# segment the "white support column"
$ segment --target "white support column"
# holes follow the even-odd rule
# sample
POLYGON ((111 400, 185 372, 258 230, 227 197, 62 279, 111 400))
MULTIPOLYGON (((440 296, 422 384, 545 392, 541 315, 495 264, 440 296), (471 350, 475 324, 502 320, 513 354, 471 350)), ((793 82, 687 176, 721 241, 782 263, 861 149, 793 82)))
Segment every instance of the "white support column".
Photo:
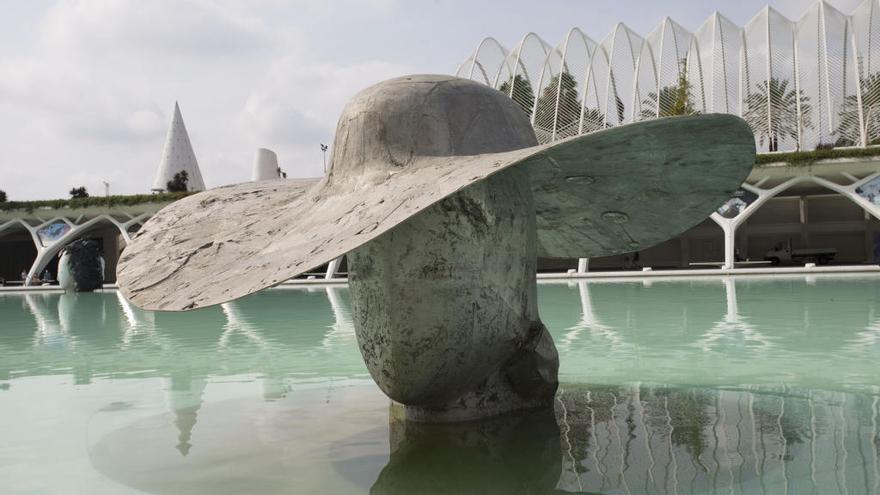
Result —
POLYGON ((732 223, 734 222, 726 222, 722 227, 724 234, 724 262, 723 269, 727 270, 731 270, 735 268, 735 234, 737 226, 732 223))
POLYGON ((577 273, 586 273, 588 272, 589 262, 589 258, 579 258, 578 261, 577 273))
POLYGON ((342 261, 343 257, 340 257, 333 260, 328 264, 324 279, 328 280, 333 279, 337 272, 342 261))

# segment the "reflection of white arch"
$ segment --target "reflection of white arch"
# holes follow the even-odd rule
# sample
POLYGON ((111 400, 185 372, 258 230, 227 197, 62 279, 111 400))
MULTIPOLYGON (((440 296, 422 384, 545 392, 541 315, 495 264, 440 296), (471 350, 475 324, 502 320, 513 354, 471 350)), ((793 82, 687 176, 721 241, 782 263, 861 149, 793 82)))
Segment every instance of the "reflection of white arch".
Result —
POLYGON ((606 339, 610 343, 612 348, 616 349, 625 344, 624 340, 620 336, 613 327, 602 323, 593 310, 592 303, 590 296, 588 281, 581 280, 577 282, 582 312, 581 321, 568 329, 559 343, 559 346, 564 349, 570 348, 572 343, 576 341, 584 330, 606 339))
POLYGON ((880 176, 880 171, 860 179, 848 174, 842 174, 853 182, 847 185, 841 185, 821 177, 809 175, 798 176, 788 179, 774 187, 765 190, 759 186, 767 179, 765 178, 753 185, 746 183, 741 187, 756 194, 758 198, 733 218, 725 218, 715 211, 711 216, 712 220, 723 229, 725 241, 725 256, 724 269, 733 269, 735 261, 735 232, 741 225, 765 203, 796 184, 807 182, 811 182, 831 190, 846 197, 876 218, 880 219, 880 206, 875 205, 858 194, 855 190, 863 185, 880 176))
POLYGON ((264 349, 268 347, 267 343, 260 333, 259 327, 242 315, 237 301, 233 301, 221 304, 221 308, 226 318, 227 322, 217 344, 218 348, 227 350, 231 336, 237 333, 242 335, 257 346, 264 349))
POLYGON ((121 348, 125 349, 131 346, 132 342, 136 336, 143 335, 147 337, 151 343, 155 344, 164 350, 169 350, 172 346, 167 339, 156 331, 155 317, 155 313, 139 309, 132 304, 124 297, 120 291, 114 291, 117 297, 117 301, 127 323, 121 338, 121 348))
POLYGON ((345 307, 340 297, 339 292, 340 288, 327 286, 325 289, 327 297, 334 315, 334 323, 329 331, 322 340, 322 347, 327 348, 333 347, 340 341, 347 341, 355 337, 354 327, 351 315, 350 309, 345 307))
POLYGON ((65 324, 61 322, 60 308, 55 311, 45 305, 46 299, 46 294, 37 294, 27 293, 25 296, 25 303, 34 318, 36 325, 36 332, 33 343, 35 347, 43 345, 47 345, 60 344, 66 347, 72 346, 76 343, 69 333, 69 324, 65 324))
POLYGON ((707 352, 713 350, 717 343, 736 334, 746 342, 756 343, 764 350, 768 350, 773 347, 773 343, 769 339, 759 332, 755 326, 743 319, 739 312, 738 307, 735 280, 730 277, 725 277, 721 280, 725 287, 727 311, 723 319, 717 322, 712 328, 708 329, 694 345, 707 352))

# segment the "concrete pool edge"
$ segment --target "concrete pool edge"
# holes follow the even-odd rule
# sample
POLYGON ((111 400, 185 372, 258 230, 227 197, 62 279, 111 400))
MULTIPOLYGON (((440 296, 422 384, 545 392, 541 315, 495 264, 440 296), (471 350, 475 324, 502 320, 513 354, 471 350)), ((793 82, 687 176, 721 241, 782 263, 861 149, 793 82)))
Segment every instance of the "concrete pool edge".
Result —
MULTIPOLYGON (((737 269, 681 269, 595 272, 573 273, 537 273, 538 283, 547 283, 586 280, 597 280, 610 281, 615 280, 670 279, 766 276, 831 275, 880 275, 880 265, 840 265, 842 266, 788 267, 777 267, 737 269)), ((348 285, 348 279, 343 277, 336 278, 294 279, 282 283, 275 287, 330 286, 348 285)), ((28 287, 15 286, 11 287, 0 287, 0 293, 43 292, 64 292, 57 286, 36 286, 28 287)), ((117 284, 104 284, 101 290, 117 290, 117 284)))

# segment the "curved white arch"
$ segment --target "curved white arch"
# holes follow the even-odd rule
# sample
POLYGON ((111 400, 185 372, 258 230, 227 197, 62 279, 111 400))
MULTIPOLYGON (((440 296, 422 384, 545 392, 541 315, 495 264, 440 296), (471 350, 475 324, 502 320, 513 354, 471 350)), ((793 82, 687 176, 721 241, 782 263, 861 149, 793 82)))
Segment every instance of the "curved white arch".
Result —
MULTIPOLYGON (((725 112, 748 118, 755 129, 756 143, 769 150, 769 141, 780 151, 807 150, 820 143, 833 143, 841 136, 862 146, 880 137, 880 93, 875 83, 867 90, 867 78, 880 76, 880 42, 875 41, 880 27, 880 0, 866 0, 848 16, 821 0, 815 0, 802 18, 795 23, 767 5, 741 28, 715 11, 693 34, 667 16, 645 40, 621 22, 616 24, 602 42, 591 46, 586 69, 578 67, 575 76, 583 95, 577 133, 589 132, 597 128, 584 117, 593 104, 602 115, 600 128, 640 119, 641 101, 646 92, 658 91, 653 117, 661 115, 660 89, 678 83, 671 78, 683 69, 694 88, 694 109, 701 112, 725 112), (773 78, 785 84, 784 96, 782 90, 770 89, 773 78), (620 116, 617 106, 627 106, 620 116)), ((551 76, 575 62, 570 55, 572 44, 590 39, 579 28, 571 28, 554 49, 533 32, 527 33, 501 63, 489 62, 489 57, 506 52, 494 38, 484 38, 470 57, 458 68, 458 74, 498 87, 509 78, 524 77, 534 89, 535 100, 530 115, 533 126, 539 123, 546 142, 570 133, 559 131, 564 112, 572 113, 564 104, 561 82, 556 88, 553 112, 542 110, 540 122, 536 122, 537 101, 551 76)), ((515 83, 507 93, 513 95, 515 83)), ((584 62, 579 54, 576 63, 584 62)))
POLYGON ((88 230, 103 222, 107 222, 115 226, 119 231, 125 243, 130 242, 131 238, 128 229, 134 225, 142 223, 149 215, 143 214, 133 217, 124 222, 120 222, 108 214, 101 214, 80 224, 70 223, 68 219, 63 220, 70 225, 71 229, 60 237, 47 245, 43 245, 36 234, 37 230, 48 224, 45 222, 37 227, 27 227, 32 233, 37 253, 36 258, 29 271, 24 283, 28 286, 33 279, 65 245, 88 230))
POLYGON ((734 265, 734 251, 735 233, 738 228, 765 203, 796 184, 807 182, 811 182, 836 192, 849 199, 874 217, 880 220, 880 206, 875 205, 856 193, 856 189, 876 178, 880 177, 880 170, 848 185, 841 185, 820 177, 808 175, 794 177, 787 180, 770 189, 765 189, 747 183, 741 186, 759 196, 739 214, 733 218, 726 218, 715 212, 711 214, 710 218, 723 229, 725 237, 725 269, 732 269, 734 265))

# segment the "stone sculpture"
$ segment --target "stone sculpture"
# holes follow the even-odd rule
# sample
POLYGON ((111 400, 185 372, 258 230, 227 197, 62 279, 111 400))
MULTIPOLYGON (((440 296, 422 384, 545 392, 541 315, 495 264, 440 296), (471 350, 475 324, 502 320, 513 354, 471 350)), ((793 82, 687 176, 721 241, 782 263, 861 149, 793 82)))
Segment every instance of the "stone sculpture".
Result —
POLYGON ((185 198, 164 209, 147 222, 119 260, 118 281, 125 295, 138 306, 156 310, 187 310, 225 302, 277 284, 348 253, 354 323, 362 354, 376 383, 392 400, 405 405, 407 419, 430 422, 467 420, 551 404, 557 385, 558 358, 552 339, 538 316, 535 278, 537 257, 603 256, 646 248, 675 236, 703 220, 735 191, 753 168, 755 148, 752 133, 742 119, 727 115, 705 115, 646 121, 539 146, 527 117, 511 99, 487 86, 454 77, 428 75, 397 78, 370 87, 352 98, 339 120, 329 173, 321 179, 263 181, 219 188, 185 198))
POLYGON ((59 256, 58 273, 59 286, 65 290, 79 292, 90 292, 103 287, 105 263, 101 253, 101 249, 95 241, 84 239, 77 239, 64 247, 59 256))

